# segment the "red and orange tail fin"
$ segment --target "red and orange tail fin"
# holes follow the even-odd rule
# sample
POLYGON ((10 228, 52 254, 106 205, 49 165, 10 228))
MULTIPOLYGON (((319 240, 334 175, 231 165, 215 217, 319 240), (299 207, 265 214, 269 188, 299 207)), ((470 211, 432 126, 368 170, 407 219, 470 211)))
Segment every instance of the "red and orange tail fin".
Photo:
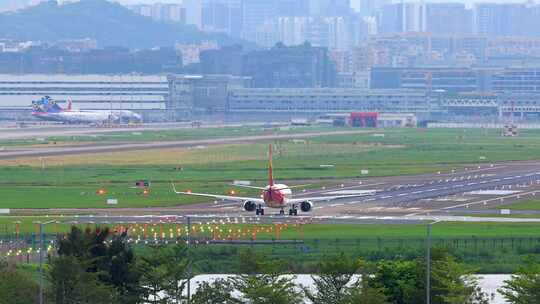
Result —
POLYGON ((71 111, 72 109, 72 99, 70 98, 69 97, 68 102, 67 111, 71 111))
POLYGON ((272 161, 272 146, 270 143, 269 148, 269 161, 268 170, 268 174, 269 182, 268 180, 269 186, 273 186, 274 184, 273 172, 272 161))

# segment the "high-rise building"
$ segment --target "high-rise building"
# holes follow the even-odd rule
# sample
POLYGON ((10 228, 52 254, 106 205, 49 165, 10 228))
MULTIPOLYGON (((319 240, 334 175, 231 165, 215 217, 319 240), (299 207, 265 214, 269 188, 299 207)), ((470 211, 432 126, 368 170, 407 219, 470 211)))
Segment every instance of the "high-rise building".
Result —
POLYGON ((244 59, 244 76, 253 78, 253 87, 268 88, 307 88, 330 87, 335 86, 336 76, 335 66, 330 59, 326 48, 313 47, 307 43, 299 46, 289 47, 279 44, 269 50, 255 51, 247 54, 244 59))
POLYGON ((352 13, 352 10, 350 0, 310 0, 310 16, 347 16, 352 13))
POLYGON ((310 12, 310 0, 276 0, 277 10, 277 17, 308 17, 310 12))
POLYGON ((421 32, 425 30, 426 21, 425 18, 426 14, 425 13, 425 5, 421 3, 404 3, 402 6, 402 22, 403 20, 402 28, 404 32, 421 32))
POLYGON ((279 34, 279 41, 288 46, 297 45, 301 44, 306 41, 306 32, 309 21, 312 18, 304 17, 281 17, 277 19, 276 24, 277 30, 279 34))
POLYGON ((247 40, 257 42, 264 45, 266 41, 270 40, 271 31, 268 27, 274 17, 277 16, 277 11, 276 2, 265 0, 243 0, 242 5, 242 14, 240 18, 242 19, 242 37, 247 40))
POLYGON ((205 50, 200 53, 200 73, 204 75, 227 75, 242 76, 243 70, 243 50, 241 46, 227 46, 217 50, 205 50))
POLYGON ((404 25, 403 10, 404 4, 400 3, 395 4, 389 4, 382 7, 379 13, 378 18, 378 33, 399 33, 404 31, 404 25))
POLYGON ((473 14, 472 10, 467 9, 464 4, 454 3, 430 3, 425 5, 425 9, 426 31, 435 34, 469 34, 473 32, 473 14))
POLYGON ((475 24, 477 33, 489 36, 538 36, 540 32, 538 25, 540 6, 536 5, 529 6, 525 4, 505 4, 483 3, 476 6, 476 17, 475 24))
POLYGON ((368 24, 358 15, 352 15, 348 17, 282 17, 277 20, 276 25, 276 30, 279 34, 279 41, 288 46, 298 45, 307 42, 317 47, 325 47, 334 50, 349 50, 363 41, 368 35, 368 24))
POLYGON ((186 24, 195 26, 199 29, 202 29, 202 1, 200 0, 183 0, 182 4, 185 9, 186 13, 186 24))
POLYGON ((149 17, 157 21, 168 22, 176 22, 184 24, 186 23, 186 9, 182 5, 176 4, 170 4, 156 3, 152 5, 135 5, 127 7, 136 13, 144 16, 149 17))
POLYGON ((473 32, 473 14, 472 10, 468 10, 463 4, 453 3, 430 3, 426 4, 417 2, 413 3, 403 3, 397 3, 385 5, 380 9, 378 17, 380 33, 420 32, 427 32, 435 34, 468 34, 473 32))
POLYGON ((360 9, 359 13, 364 16, 375 16, 377 12, 380 8, 384 6, 392 3, 392 0, 360 0, 360 9))
POLYGON ((220 32, 225 33, 234 37, 240 37, 242 29, 242 4, 241 0, 202 0, 202 30, 210 32, 220 32))

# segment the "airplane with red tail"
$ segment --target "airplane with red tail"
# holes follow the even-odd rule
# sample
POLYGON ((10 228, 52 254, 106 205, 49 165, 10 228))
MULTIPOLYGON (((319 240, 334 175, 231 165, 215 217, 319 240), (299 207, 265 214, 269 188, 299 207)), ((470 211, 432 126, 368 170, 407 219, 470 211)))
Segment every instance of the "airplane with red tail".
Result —
POLYGON ((183 195, 187 195, 212 198, 222 200, 243 203, 243 210, 250 212, 256 211, 256 215, 265 215, 265 207, 281 210, 280 211, 281 216, 285 214, 285 209, 289 208, 288 215, 298 215, 298 208, 305 213, 312 211, 315 202, 327 201, 350 198, 365 196, 374 195, 375 191, 369 190, 363 191, 359 191, 359 194, 352 195, 330 196, 311 197, 301 198, 293 198, 291 189, 303 187, 307 185, 292 186, 290 187, 284 184, 275 183, 273 174, 272 155, 272 145, 269 145, 268 184, 266 187, 259 187, 234 184, 234 186, 259 190, 263 193, 259 198, 247 197, 242 197, 231 195, 219 195, 200 193, 195 193, 191 191, 177 191, 175 185, 172 184, 173 190, 176 194, 183 195))

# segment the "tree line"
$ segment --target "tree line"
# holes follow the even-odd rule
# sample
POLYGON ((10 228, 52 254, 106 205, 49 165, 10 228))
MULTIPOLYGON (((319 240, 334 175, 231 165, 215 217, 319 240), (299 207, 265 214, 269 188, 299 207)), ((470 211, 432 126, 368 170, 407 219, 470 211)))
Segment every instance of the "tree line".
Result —
MULTIPOLYGON (((49 257, 46 265, 45 303, 66 304, 98 304, 115 303, 138 304, 146 303, 157 304, 181 303, 204 304, 220 303, 225 304, 286 304, 310 302, 316 304, 426 304, 426 261, 422 259, 405 260, 399 258, 372 263, 345 255, 329 256, 320 261, 311 277, 313 283, 308 286, 297 284, 288 264, 281 260, 267 259, 264 254, 246 250, 238 253, 235 272, 240 274, 201 283, 189 299, 186 292, 188 281, 196 272, 197 265, 191 261, 196 260, 184 243, 165 246, 147 246, 134 248, 128 244, 126 234, 112 234, 108 228, 82 229, 73 226, 71 231, 58 239, 56 254, 49 257)), ((444 249, 435 248, 433 252, 430 297, 432 304, 489 304, 493 297, 480 290, 474 270, 461 263, 444 249)), ((35 271, 0 262, 0 303, 38 303, 38 282, 35 271)), ((540 303, 540 262, 529 259, 519 271, 509 279, 499 291, 509 303, 540 303)))

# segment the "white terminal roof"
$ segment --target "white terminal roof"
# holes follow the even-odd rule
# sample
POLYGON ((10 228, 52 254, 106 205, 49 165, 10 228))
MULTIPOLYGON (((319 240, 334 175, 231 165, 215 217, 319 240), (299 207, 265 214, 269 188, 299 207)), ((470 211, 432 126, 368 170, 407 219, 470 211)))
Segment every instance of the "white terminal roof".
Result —
POLYGON ((15 108, 30 107, 32 101, 47 95, 61 103, 71 98, 77 107, 81 109, 107 109, 111 108, 140 109, 164 109, 168 94, 168 86, 167 77, 163 75, 67 75, 60 74, 48 75, 42 74, 12 75, 0 74, 0 108, 15 108))

